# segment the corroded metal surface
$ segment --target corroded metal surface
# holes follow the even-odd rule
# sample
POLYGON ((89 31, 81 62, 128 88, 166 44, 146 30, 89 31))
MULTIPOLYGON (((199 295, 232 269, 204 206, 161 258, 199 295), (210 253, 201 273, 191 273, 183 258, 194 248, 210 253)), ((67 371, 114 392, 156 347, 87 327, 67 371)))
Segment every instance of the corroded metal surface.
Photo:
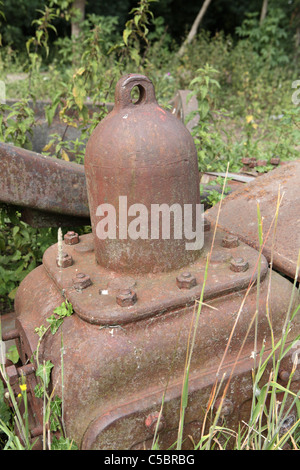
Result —
MULTIPOLYGON (((263 252, 269 262, 273 259, 273 268, 292 278, 295 276, 300 245, 300 195, 299 191, 300 171, 300 160, 291 162, 257 178, 253 181, 241 187, 225 198, 222 203, 218 226, 229 233, 238 235, 243 241, 259 250, 257 207, 258 202, 263 220, 263 227, 264 243, 263 252), (283 198, 280 206, 276 232, 274 232, 275 226, 274 220, 279 193, 283 198)), ((217 219, 219 204, 206 211, 206 216, 213 224, 217 219)))
MULTIPOLYGON (((169 449, 176 443, 178 435, 179 412, 181 404, 182 382, 179 380, 170 384, 165 393, 164 404, 161 411, 160 404, 164 393, 163 389, 150 392, 129 402, 114 408, 95 419, 87 429, 83 437, 81 448, 85 450, 91 450, 111 449, 120 450, 124 449, 139 450, 152 449, 153 443, 153 431, 146 425, 150 415, 157 415, 160 411, 162 424, 158 432, 160 449, 169 449)), ((190 450, 194 448, 194 444, 200 441, 204 430, 207 434, 209 430, 210 419, 214 418, 218 405, 222 403, 222 410, 220 414, 220 424, 226 420, 227 429, 237 429, 237 423, 248 422, 252 398, 252 387, 250 369, 253 363, 251 359, 251 348, 245 350, 242 358, 234 365, 234 373, 229 385, 226 397, 222 396, 228 378, 233 371, 234 357, 232 362, 228 360, 225 366, 220 369, 220 374, 224 375, 224 384, 220 388, 214 405, 209 412, 206 426, 202 429, 203 423, 213 387, 217 369, 212 368, 195 373, 190 377, 189 386, 189 398, 183 431, 183 439, 182 450, 190 450)), ((300 380, 300 367, 298 367, 298 373, 289 389, 296 394, 299 389, 300 380)), ((266 383, 271 369, 268 366, 262 378, 261 383, 266 383)), ((291 354, 286 357, 285 361, 292 370, 292 359, 291 354)), ((264 357, 272 351, 270 343, 264 357)), ((293 409, 294 416, 297 417, 297 410, 293 409)), ((279 380, 279 384, 284 385, 283 381, 279 380)))
MULTIPOLYGON (((53 363, 52 382, 57 394, 61 395, 61 340, 63 336, 64 358, 64 407, 67 432, 81 448, 120 449, 140 448, 145 443, 149 446, 151 434, 145 422, 149 414, 159 411, 164 392, 166 392, 163 414, 165 425, 160 438, 161 448, 166 448, 174 437, 177 426, 184 367, 189 336, 195 321, 195 306, 191 305, 120 325, 97 325, 84 321, 76 313, 64 320, 61 334, 47 335, 42 345, 40 360, 49 359, 53 363)), ((190 370, 189 404, 186 415, 187 435, 193 430, 197 439, 203 420, 203 412, 207 405, 212 385, 226 371, 226 379, 232 373, 228 398, 234 403, 229 425, 233 427, 237 425, 240 418, 247 419, 247 405, 252 395, 252 376, 253 360, 251 356, 254 338, 254 325, 247 333, 257 307, 257 291, 254 285, 248 294, 239 319, 238 314, 245 295, 244 290, 207 300, 202 307, 190 370), (232 338, 222 366, 218 372, 229 339, 232 332, 232 338), (235 361, 240 352, 240 358, 235 366, 235 361), (240 350, 244 340, 244 348, 240 350)), ((38 338, 33 328, 41 324, 64 299, 65 292, 60 291, 41 266, 28 275, 21 284, 16 297, 17 323, 26 360, 36 348, 38 338)), ((292 291, 292 283, 273 272, 271 284, 268 276, 261 282, 258 309, 258 349, 264 344, 266 353, 269 349, 269 324, 265 311, 267 299, 272 319, 274 339, 280 338, 292 291)), ((300 330, 298 318, 291 335, 300 330)), ((292 363, 287 363, 284 368, 292 367, 292 363)), ((165 298, 170 295, 165 289, 165 298)), ((186 447, 193 448, 187 442, 186 447)), ((128 312, 132 307, 125 307, 128 312)))
MULTIPOLYGON (((114 272, 95 263, 95 254, 92 250, 93 240, 93 234, 81 236, 79 244, 73 246, 65 245, 62 250, 72 257, 74 263, 68 268, 59 268, 56 261, 58 248, 56 244, 47 249, 43 258, 43 264, 49 276, 55 283, 60 291, 64 291, 79 316, 86 321, 97 324, 122 324, 191 305, 200 297, 205 273, 206 258, 211 247, 213 232, 206 232, 205 245, 200 258, 196 262, 189 264, 188 271, 196 282, 188 289, 178 287, 178 279, 185 271, 175 270, 170 273, 154 273, 132 276, 127 274, 114 272), (134 289, 138 300, 129 308, 125 309, 118 305, 116 298, 120 291, 126 289, 134 289), (83 286, 81 290, 77 286, 79 280, 75 278, 78 273, 88 275, 91 282, 88 287, 83 286), (84 247, 90 247, 88 252, 84 247)), ((258 252, 247 245, 241 242, 230 248, 222 246, 223 240, 226 233, 218 232, 213 250, 204 293, 204 300, 247 288, 250 282, 255 282, 257 275, 258 252), (246 269, 238 272, 232 269, 232 261, 243 258, 248 265, 246 269)), ((262 256, 261 265, 261 271, 262 279, 266 274, 268 265, 266 259, 262 256)))
POLYGON ((89 211, 85 180, 84 166, 78 164, 40 155, 40 154, 6 144, 0 143, 0 169, 1 173, 0 186, 0 201, 12 205, 35 209, 41 211, 48 212, 53 215, 58 214, 68 216, 75 216, 79 218, 89 218, 89 211))
MULTIPOLYGON (((200 203, 198 166, 196 149, 190 133, 180 120, 159 106, 156 100, 153 84, 147 77, 136 74, 129 74, 119 80, 116 86, 114 109, 98 125, 90 137, 86 148, 85 169, 91 219, 95 245, 95 257, 99 264, 118 272, 143 272, 168 271, 187 265, 199 256, 200 250, 186 250, 186 236, 176 238, 174 234, 175 222, 171 216, 170 238, 163 238, 161 234, 155 239, 149 235, 133 239, 120 233, 123 222, 118 221, 127 217, 127 211, 120 207, 120 197, 126 198, 127 208, 137 204, 148 212, 147 227, 151 227, 150 215, 152 206, 166 204, 171 207, 175 204, 183 211, 185 205, 193 205, 192 228, 196 229, 196 205, 200 203), (118 231, 116 238, 100 238, 97 234, 97 226, 100 220, 99 207, 107 203, 115 209, 118 231), (133 102, 131 92, 136 86, 140 91, 138 102, 133 102)), ((182 231, 184 233, 182 217, 182 231)))

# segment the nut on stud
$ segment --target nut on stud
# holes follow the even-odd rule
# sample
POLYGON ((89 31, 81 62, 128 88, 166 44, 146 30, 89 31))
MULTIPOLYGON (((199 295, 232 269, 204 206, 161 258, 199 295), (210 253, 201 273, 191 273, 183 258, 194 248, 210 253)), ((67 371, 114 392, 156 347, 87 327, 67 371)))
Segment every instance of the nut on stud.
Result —
POLYGON ((78 273, 74 279, 73 280, 73 287, 77 290, 81 290, 86 288, 92 284, 92 282, 89 276, 83 273, 78 273))
POLYGON ((177 287, 181 289, 191 289, 191 288, 196 286, 197 282, 195 277, 190 273, 189 272, 185 272, 176 277, 176 281, 177 287))
POLYGON ((65 244, 70 245, 74 245, 79 243, 79 237, 78 233, 77 233, 73 231, 68 231, 64 236, 64 240, 65 244))
POLYGON ((155 412, 148 415, 145 421, 145 425, 147 429, 151 432, 152 435, 154 435, 157 427, 157 432, 159 432, 163 430, 165 426, 165 421, 163 416, 162 414, 159 419, 159 413, 160 412, 155 412))
POLYGON ((221 245, 226 248, 233 248, 239 246, 239 241, 237 236, 231 235, 226 235, 222 240, 221 245))
POLYGON ((280 163, 280 158, 278 157, 273 157, 272 159, 271 157, 270 163, 274 166, 278 166, 280 163))
POLYGON ((56 259, 56 262, 57 266, 62 268, 66 268, 70 266, 72 266, 73 262, 72 256, 64 252, 63 251, 61 259, 59 259, 59 255, 56 259))
POLYGON ((280 380, 282 380, 284 382, 288 382, 288 381, 290 377, 290 373, 286 370, 280 369, 278 375, 280 380))
POLYGON ((220 398, 216 400, 214 404, 214 409, 216 413, 219 409, 220 407, 220 415, 223 416, 228 416, 232 414, 234 408, 233 404, 230 399, 224 398, 220 398))
POLYGON ((137 300, 137 296, 135 292, 129 289, 125 289, 125 290, 120 291, 116 298, 117 304, 122 307, 126 307, 131 306, 135 304, 137 300))
POLYGON ((235 258, 237 259, 232 259, 230 265, 230 269, 235 272, 244 272, 248 270, 249 266, 248 262, 246 261, 242 258, 235 258))

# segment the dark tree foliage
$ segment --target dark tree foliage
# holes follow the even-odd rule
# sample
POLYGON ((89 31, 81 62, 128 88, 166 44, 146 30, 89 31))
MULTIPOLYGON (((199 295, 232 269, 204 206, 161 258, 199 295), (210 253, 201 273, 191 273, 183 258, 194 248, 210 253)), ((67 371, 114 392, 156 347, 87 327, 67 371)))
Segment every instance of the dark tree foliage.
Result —
MULTIPOLYGON (((0 28, 3 38, 3 45, 9 44, 16 50, 24 50, 26 40, 34 34, 34 27, 31 22, 39 16, 37 9, 42 9, 48 4, 47 0, 3 0, 3 9, 6 19, 0 28)), ((241 25, 248 12, 260 12, 262 5, 262 0, 213 0, 204 17, 200 26, 213 34, 222 30, 226 34, 235 35, 235 28, 241 25)), ((203 3, 203 0, 160 0, 150 5, 155 17, 163 17, 169 34, 179 45, 183 41, 203 3)), ((132 8, 137 6, 139 0, 86 0, 86 14, 94 14, 104 16, 117 16, 119 21, 119 28, 122 33, 126 21, 129 19, 129 13, 132 8)), ((269 7, 279 7, 286 13, 286 28, 296 28, 299 18, 300 0, 269 0, 269 7)), ((56 21, 55 25, 59 36, 71 35, 70 25, 62 19, 56 21)))

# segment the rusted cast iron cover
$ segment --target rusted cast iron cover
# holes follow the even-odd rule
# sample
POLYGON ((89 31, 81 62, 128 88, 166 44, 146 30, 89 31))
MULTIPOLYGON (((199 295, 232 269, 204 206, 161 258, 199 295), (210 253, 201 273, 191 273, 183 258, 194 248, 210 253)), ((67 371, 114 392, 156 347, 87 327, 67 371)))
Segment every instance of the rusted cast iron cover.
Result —
MULTIPOLYGON (((257 211, 258 202, 263 220, 264 247, 263 252, 270 263, 273 253, 273 268, 291 278, 295 276, 300 245, 300 194, 299 190, 300 172, 300 159, 277 168, 266 174, 258 177, 253 181, 243 186, 226 197, 222 202, 221 210, 218 225, 221 229, 238 236, 246 243, 259 250, 257 211), (283 197, 280 207, 274 242, 273 238, 275 223, 271 224, 275 215, 279 191, 283 197), (266 237, 271 226, 271 230, 268 238, 266 237)), ((206 217, 214 224, 217 219, 219 206, 217 205, 205 212, 206 217)))
MULTIPOLYGON (((150 273, 133 277, 106 269, 96 263, 93 247, 93 238, 91 234, 81 236, 79 244, 73 245, 64 245, 63 251, 73 259, 73 264, 65 268, 57 267, 57 258, 58 248, 56 244, 47 249, 43 258, 43 264, 49 276, 53 279, 59 290, 63 291, 79 316, 90 323, 99 324, 122 324, 194 304, 195 299, 200 297, 205 273, 206 257, 211 247, 213 234, 205 231, 205 243, 203 252, 198 260, 194 263, 189 265, 187 274, 184 270, 176 270, 169 273, 150 273), (123 308, 116 301, 118 294, 127 288, 135 292, 136 300, 129 308, 123 308), (89 277, 90 283, 80 286, 81 279, 84 283, 87 278, 76 278, 79 273, 89 277)), ((251 281, 255 281, 257 273, 258 252, 244 243, 237 242, 232 248, 224 238, 226 234, 219 231, 216 236, 215 244, 208 272, 208 277, 206 282, 204 300, 214 298, 231 292, 245 289, 251 281)), ((268 265, 266 259, 262 256, 262 278, 266 274, 268 265)))

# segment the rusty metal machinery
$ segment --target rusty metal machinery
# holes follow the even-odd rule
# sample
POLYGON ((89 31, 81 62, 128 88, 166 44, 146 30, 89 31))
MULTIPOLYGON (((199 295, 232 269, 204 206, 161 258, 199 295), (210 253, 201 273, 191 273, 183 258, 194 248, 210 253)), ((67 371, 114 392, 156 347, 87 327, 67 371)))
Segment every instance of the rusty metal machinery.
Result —
MULTIPOLYGON (((228 380, 229 384, 222 413, 228 428, 235 428, 248 417, 253 393, 252 381, 254 329, 253 320, 257 314, 257 335, 258 349, 264 344, 266 357, 272 349, 265 307, 268 302, 275 342, 281 336, 287 310, 299 304, 298 296, 292 297, 293 285, 289 280, 270 270, 267 259, 248 243, 218 227, 215 231, 215 220, 203 221, 204 245, 193 257, 186 258, 176 240, 152 240, 151 252, 143 243, 135 253, 132 241, 115 239, 114 252, 110 244, 98 244, 96 209, 103 202, 114 204, 117 196, 126 194, 132 202, 173 204, 180 195, 179 203, 197 204, 199 200, 196 188, 199 181, 196 171, 196 156, 190 136, 176 118, 162 113, 156 102, 153 86, 146 77, 130 75, 122 78, 117 86, 115 111, 99 124, 87 147, 86 165, 88 198, 93 222, 93 233, 80 236, 70 230, 64 237, 62 262, 58 263, 58 244, 52 246, 44 253, 43 264, 30 273, 21 283, 15 299, 15 327, 6 333, 6 339, 17 339, 23 369, 9 368, 13 384, 22 372, 27 375, 32 416, 32 434, 37 436, 42 424, 41 403, 34 397, 35 375, 30 359, 37 346, 38 338, 34 330, 43 323, 66 298, 73 306, 74 314, 63 321, 60 334, 47 335, 41 344, 40 358, 53 362, 51 387, 64 401, 64 420, 67 434, 84 450, 94 449, 133 450, 151 448, 157 416, 164 396, 164 403, 159 431, 160 449, 167 449, 176 442, 184 369, 190 333, 195 326, 195 314, 204 284, 203 303, 196 334, 189 379, 189 397, 185 420, 183 449, 190 449, 200 436, 206 407, 215 381, 225 379, 219 390, 220 397, 228 380), (140 99, 134 104, 129 97, 133 86, 139 86, 140 99), (61 341, 63 337, 64 367, 63 391, 61 380, 61 341), (256 293, 260 259, 259 298, 256 293), (110 259, 115 251, 117 261, 110 265, 110 259), (206 261, 209 253, 210 259, 206 280, 206 261), (178 143, 182 138, 183 149, 178 151, 178 143), (184 158, 184 147, 189 149, 188 157, 184 158), (121 126, 121 136, 117 143, 117 132, 121 126), (167 147, 174 137, 177 144, 167 147), (162 178, 169 175, 164 186, 162 178)), ((281 363, 287 374, 292 368, 291 352, 281 363)), ((289 342, 299 334, 300 322, 296 316, 289 342)), ((300 376, 298 369, 292 384, 294 390, 299 390, 300 376)))

